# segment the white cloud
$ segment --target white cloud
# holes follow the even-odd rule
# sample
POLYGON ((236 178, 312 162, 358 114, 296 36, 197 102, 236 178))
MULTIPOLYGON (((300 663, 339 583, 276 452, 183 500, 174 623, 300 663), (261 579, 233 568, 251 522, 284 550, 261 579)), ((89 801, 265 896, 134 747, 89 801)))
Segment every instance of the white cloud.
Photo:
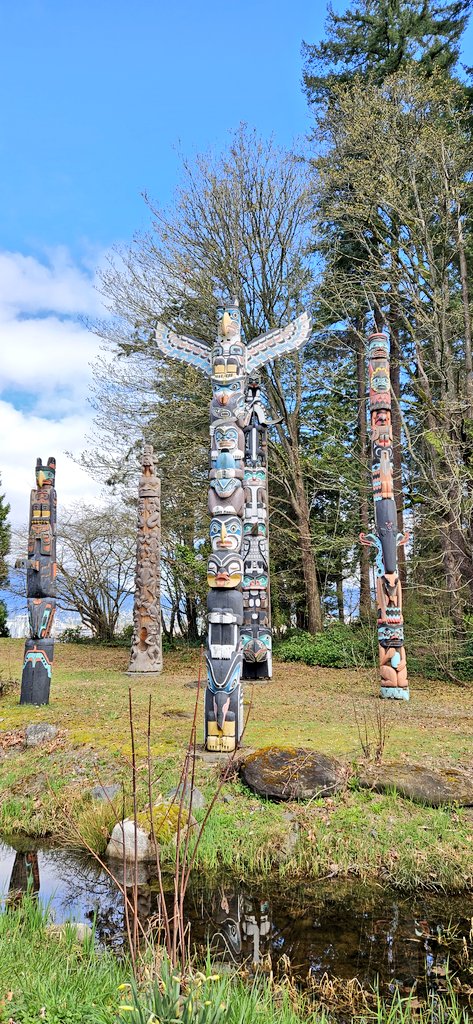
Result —
POLYGON ((1 391, 10 388, 31 393, 40 401, 42 395, 53 396, 56 390, 73 395, 79 393, 83 397, 91 378, 91 362, 98 354, 101 340, 76 321, 59 319, 56 315, 43 318, 0 320, 0 350, 2 354, 0 373, 1 391))
POLYGON ((77 457, 87 445, 86 436, 93 433, 93 412, 88 401, 92 379, 91 365, 100 352, 101 340, 78 321, 78 314, 100 315, 104 312, 94 288, 94 277, 90 271, 73 263, 66 250, 60 249, 50 253, 48 263, 18 253, 0 252, 0 435, 3 441, 0 453, 1 487, 11 505, 11 521, 13 525, 24 523, 28 517, 30 489, 34 486, 34 469, 37 456, 46 459, 53 454, 58 462, 56 480, 59 506, 82 500, 87 503, 98 499, 101 487, 64 452, 70 451, 77 457))
POLYGON ((38 315, 54 311, 59 314, 76 316, 80 314, 96 315, 103 309, 100 297, 94 289, 94 279, 88 270, 73 263, 67 249, 60 247, 48 252, 49 262, 45 263, 32 256, 27 256, 17 252, 0 252, 0 315, 10 316, 17 313, 38 315))
POLYGON ((48 419, 16 409, 9 403, 0 401, 0 421, 4 440, 0 466, 2 479, 1 488, 11 506, 10 521, 15 525, 20 525, 28 521, 30 491, 35 485, 34 471, 37 457, 41 456, 45 462, 49 456, 57 457, 56 488, 58 496, 58 515, 62 507, 80 500, 87 504, 98 500, 101 487, 64 452, 80 453, 85 443, 85 434, 92 430, 92 413, 87 417, 84 413, 66 416, 56 420, 48 419))

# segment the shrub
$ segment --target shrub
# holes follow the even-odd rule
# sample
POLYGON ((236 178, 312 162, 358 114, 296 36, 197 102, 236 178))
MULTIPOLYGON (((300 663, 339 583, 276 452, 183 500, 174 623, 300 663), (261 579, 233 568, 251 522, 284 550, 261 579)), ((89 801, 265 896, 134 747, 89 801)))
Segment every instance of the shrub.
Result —
POLYGON ((314 635, 300 630, 293 631, 281 642, 275 645, 275 656, 283 661, 296 661, 315 666, 339 668, 347 668, 372 665, 376 646, 374 629, 358 625, 348 625, 341 623, 333 623, 322 632, 314 635))

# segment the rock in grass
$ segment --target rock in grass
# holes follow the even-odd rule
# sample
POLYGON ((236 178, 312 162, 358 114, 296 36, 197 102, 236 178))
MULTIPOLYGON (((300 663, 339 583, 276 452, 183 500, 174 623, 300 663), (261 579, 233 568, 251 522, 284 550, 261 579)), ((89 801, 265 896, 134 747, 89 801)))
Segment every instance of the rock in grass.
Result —
POLYGON ((108 801, 113 801, 114 798, 121 793, 122 787, 118 784, 114 784, 106 785, 98 784, 91 789, 91 796, 93 800, 108 801))
POLYGON ((436 807, 451 804, 466 806, 473 806, 473 776, 457 769, 443 768, 436 770, 431 770, 423 766, 413 764, 392 762, 378 766, 367 766, 362 769, 358 778, 359 785, 364 788, 369 788, 377 792, 396 791, 399 795, 421 803, 436 807))
POLYGON ((317 797, 328 797, 344 788, 346 783, 346 772, 344 766, 333 757, 305 749, 271 746, 257 751, 243 760, 240 765, 240 778, 254 792, 260 796, 278 801, 297 800, 306 800, 317 797))
MULTIPOLYGON (((202 810, 206 805, 206 801, 204 796, 200 790, 195 786, 192 788, 189 782, 185 785, 183 804, 186 808, 190 806, 191 793, 192 795, 192 810, 202 810)), ((166 795, 166 800, 172 801, 179 806, 183 786, 182 782, 178 787, 171 789, 166 795)))
POLYGON ((65 922, 59 925, 53 924, 46 927, 46 932, 57 937, 64 937, 69 933, 73 933, 78 942, 83 943, 86 939, 90 939, 93 934, 93 930, 89 924, 82 922, 72 922, 65 922))
POLYGON ((35 723, 27 725, 25 732, 25 743, 26 747, 35 747, 45 743, 52 742, 56 737, 59 731, 57 726, 46 723, 35 723))
MULTIPOLYGON (((111 859, 129 861, 135 861, 135 824, 133 820, 127 819, 114 826, 106 851, 106 856, 111 859)), ((155 859, 154 848, 147 831, 137 824, 136 833, 136 846, 137 862, 151 861, 155 859)))

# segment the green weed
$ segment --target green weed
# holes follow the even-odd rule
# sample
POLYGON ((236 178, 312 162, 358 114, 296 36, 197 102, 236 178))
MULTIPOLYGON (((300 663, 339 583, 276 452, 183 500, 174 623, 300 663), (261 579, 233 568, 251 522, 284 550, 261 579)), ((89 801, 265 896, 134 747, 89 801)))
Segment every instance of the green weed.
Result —
POLYGON ((50 1024, 113 1024, 119 1002, 119 985, 126 980, 127 963, 121 963, 109 952, 98 952, 90 941, 78 942, 73 927, 58 935, 48 929, 47 913, 33 897, 26 895, 17 908, 8 907, 0 916, 0 1022, 14 1021, 18 1024, 32 1024, 43 1019, 50 1024))

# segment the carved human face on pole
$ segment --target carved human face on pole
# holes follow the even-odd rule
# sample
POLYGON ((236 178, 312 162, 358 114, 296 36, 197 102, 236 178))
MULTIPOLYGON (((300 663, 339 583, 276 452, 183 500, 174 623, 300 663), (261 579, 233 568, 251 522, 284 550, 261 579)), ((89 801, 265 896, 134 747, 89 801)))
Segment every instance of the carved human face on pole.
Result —
POLYGON ((217 553, 213 553, 209 556, 207 576, 209 588, 235 588, 241 585, 243 573, 243 560, 236 554, 230 552, 221 554, 217 553))
POLYGON ((242 543, 243 526, 241 518, 235 515, 222 515, 217 517, 212 518, 210 525, 210 539, 213 552, 227 551, 240 552, 242 543))

